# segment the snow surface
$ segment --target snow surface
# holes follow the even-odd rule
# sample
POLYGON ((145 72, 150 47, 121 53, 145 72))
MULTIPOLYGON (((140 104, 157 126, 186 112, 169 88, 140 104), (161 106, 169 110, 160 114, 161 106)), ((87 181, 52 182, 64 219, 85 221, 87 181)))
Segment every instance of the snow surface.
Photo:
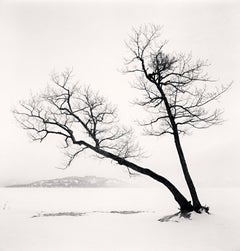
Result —
POLYGON ((210 207, 211 215, 193 215, 191 220, 181 218, 166 222, 157 221, 163 216, 176 213, 177 206, 170 195, 165 189, 151 188, 97 188, 85 189, 77 188, 73 189, 35 188, 0 188, 0 251, 71 251, 76 250, 91 251, 116 251, 120 250, 129 251, 156 251, 160 250, 167 251, 183 250, 200 251, 218 251, 222 250, 231 251, 240 251, 240 222, 239 218, 240 206, 239 196, 240 188, 230 188, 200 189, 201 199, 210 207))

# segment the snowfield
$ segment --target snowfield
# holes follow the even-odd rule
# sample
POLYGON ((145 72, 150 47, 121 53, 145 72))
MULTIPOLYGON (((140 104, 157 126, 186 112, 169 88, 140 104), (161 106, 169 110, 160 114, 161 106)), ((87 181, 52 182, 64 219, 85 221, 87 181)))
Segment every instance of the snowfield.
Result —
POLYGON ((239 218, 240 206, 239 196, 240 188, 219 188, 199 189, 200 198, 210 207, 211 215, 192 215, 191 220, 181 218, 173 218, 168 222, 157 221, 164 216, 176 213, 176 205, 171 196, 165 189, 157 188, 78 188, 72 189, 46 188, 0 188, 0 251, 72 251, 76 250, 87 251, 161 251, 179 251, 183 250, 200 251, 240 251, 240 222, 239 218))

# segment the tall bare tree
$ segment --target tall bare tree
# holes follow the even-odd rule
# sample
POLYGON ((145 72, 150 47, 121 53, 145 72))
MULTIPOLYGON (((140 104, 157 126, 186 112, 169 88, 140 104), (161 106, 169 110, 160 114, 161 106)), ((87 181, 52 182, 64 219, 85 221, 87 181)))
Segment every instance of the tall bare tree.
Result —
POLYGON ((126 44, 129 50, 130 55, 126 62, 126 73, 135 73, 137 78, 134 87, 142 92, 142 98, 136 100, 136 103, 144 108, 148 113, 149 117, 143 121, 139 121, 140 125, 144 127, 147 134, 151 135, 160 136, 166 134, 172 135, 174 140, 184 176, 192 198, 194 210, 198 212, 204 209, 200 202, 192 179, 190 175, 186 160, 180 139, 180 134, 185 134, 192 128, 198 128, 202 129, 221 123, 221 111, 212 107, 212 103, 217 100, 223 93, 227 91, 230 85, 218 88, 214 86, 213 82, 204 71, 207 64, 201 60, 193 61, 191 54, 187 55, 183 54, 171 54, 166 52, 166 41, 161 41, 160 26, 148 25, 133 30, 132 34, 126 44))
POLYGON ((163 184, 172 194, 179 205, 181 212, 193 211, 193 206, 184 196, 169 180, 147 168, 142 167, 129 160, 140 155, 140 150, 133 138, 133 131, 124 127, 119 126, 117 117, 116 108, 96 92, 92 91, 90 87, 80 87, 72 82, 71 71, 66 71, 61 74, 52 74, 52 86, 50 86, 43 92, 34 96, 29 101, 21 101, 19 105, 14 111, 15 116, 23 129, 27 130, 34 141, 43 141, 47 136, 52 135, 61 137, 65 145, 68 158, 66 166, 70 165, 73 160, 82 152, 88 149, 94 152, 99 156, 113 160, 117 163, 142 174, 146 175, 163 184))

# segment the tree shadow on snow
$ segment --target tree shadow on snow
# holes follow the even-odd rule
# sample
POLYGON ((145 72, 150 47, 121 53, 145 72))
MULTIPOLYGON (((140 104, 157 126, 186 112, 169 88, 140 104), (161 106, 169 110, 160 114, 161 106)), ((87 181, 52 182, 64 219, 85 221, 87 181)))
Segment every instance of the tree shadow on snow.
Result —
POLYGON ((32 216, 32 218, 41 217, 48 217, 65 216, 72 216, 76 217, 80 216, 84 216, 88 214, 104 213, 105 214, 118 214, 127 215, 134 214, 145 213, 148 211, 143 211, 125 210, 119 210, 121 211, 115 210, 111 210, 113 211, 98 211, 80 212, 63 212, 51 213, 47 213, 41 212, 37 214, 32 216))
POLYGON ((179 211, 180 212, 174 213, 176 214, 167 215, 159 219, 158 221, 163 222, 179 222, 180 219, 183 218, 190 220, 191 220, 191 212, 187 212, 183 213, 179 211))

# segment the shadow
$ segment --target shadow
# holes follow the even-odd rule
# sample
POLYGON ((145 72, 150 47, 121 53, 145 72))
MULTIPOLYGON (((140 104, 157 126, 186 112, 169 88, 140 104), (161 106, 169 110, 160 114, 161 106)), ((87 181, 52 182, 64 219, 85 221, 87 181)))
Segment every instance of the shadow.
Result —
POLYGON ((60 212, 56 213, 39 213, 36 215, 32 216, 32 218, 41 217, 48 217, 63 216, 82 216, 86 214, 87 213, 81 212, 60 212))
POLYGON ((31 218, 42 217, 50 217, 67 216, 71 216, 76 217, 83 216, 91 214, 95 214, 99 213, 106 214, 118 214, 127 215, 143 213, 147 213, 147 211, 143 211, 125 210, 113 210, 111 211, 98 211, 80 212, 65 212, 51 213, 47 213, 41 212, 37 214, 32 216, 31 218))
POLYGON ((176 214, 167 215, 159 219, 158 221, 163 222, 176 222, 178 223, 180 219, 180 218, 184 218, 190 220, 191 220, 191 212, 183 212, 185 213, 178 211, 180 212, 174 213, 176 214))

